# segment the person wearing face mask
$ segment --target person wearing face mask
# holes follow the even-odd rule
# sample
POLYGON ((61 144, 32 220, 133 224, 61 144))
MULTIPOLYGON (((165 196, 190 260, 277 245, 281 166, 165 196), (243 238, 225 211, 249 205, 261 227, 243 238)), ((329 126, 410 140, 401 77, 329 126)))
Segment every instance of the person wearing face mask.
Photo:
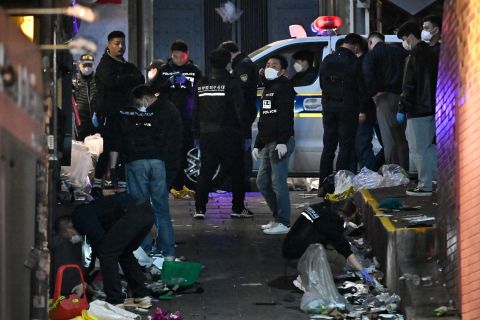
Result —
POLYGON ((409 166, 409 154, 408 145, 405 135, 405 124, 398 124, 396 120, 396 113, 398 109, 398 104, 399 96, 402 90, 402 83, 406 52, 397 46, 385 44, 385 36, 379 32, 373 31, 368 35, 368 46, 370 51, 366 54, 362 64, 362 69, 368 96, 373 98, 376 106, 376 115, 381 134, 383 144, 385 160, 385 164, 398 164, 408 172, 409 166))
MULTIPOLYGON (((129 94, 134 87, 145 82, 142 74, 135 65, 125 60, 123 56, 126 50, 125 35, 122 31, 112 31, 108 36, 108 44, 106 49, 97 68, 95 76, 97 88, 97 98, 96 109, 92 121, 101 133, 104 143, 103 148, 103 152, 99 157, 95 170, 95 177, 91 193, 93 197, 97 198, 102 196, 102 180, 107 172, 108 168, 109 154, 112 142, 116 134, 112 129, 112 123, 114 123, 119 110, 126 106, 129 100, 129 94)), ((123 167, 118 167, 112 174, 112 182, 120 189, 124 190, 126 186, 123 167)))
POLYGON ((171 186, 171 194, 178 199, 187 199, 193 196, 194 192, 187 187, 188 179, 184 171, 187 166, 187 154, 194 144, 194 140, 192 130, 192 116, 195 93, 195 88, 202 77, 201 71, 189 58, 189 51, 188 44, 182 40, 175 40, 171 46, 171 57, 164 66, 159 69, 156 78, 150 83, 155 92, 164 92, 177 108, 182 118, 183 129, 183 134, 181 142, 181 162, 176 176, 171 186))
POLYGON ((296 94, 290 80, 284 75, 289 64, 283 55, 274 54, 268 58, 264 72, 264 79, 265 87, 262 95, 260 115, 258 123, 258 132, 252 152, 252 157, 259 162, 259 166, 256 183, 273 215, 274 220, 262 226, 263 232, 267 234, 284 234, 288 232, 290 227, 290 205, 288 183, 287 185, 289 159, 295 148, 294 133, 294 99, 296 94))
POLYGON ((291 79, 293 86, 295 87, 308 85, 313 83, 317 77, 318 73, 313 67, 314 57, 314 53, 309 50, 302 50, 297 52, 292 56, 294 60, 293 68, 294 68, 296 72, 291 79))
POLYGON ((151 248, 151 239, 147 238, 143 246, 148 253, 151 249, 169 259, 173 259, 175 252, 175 242, 174 233, 171 221, 168 203, 168 186, 174 178, 178 168, 182 133, 182 124, 178 110, 163 92, 156 96, 154 90, 147 85, 139 85, 132 90, 130 99, 131 105, 120 110, 113 127, 116 133, 110 152, 110 170, 114 170, 120 154, 124 159, 128 193, 136 197, 147 198, 151 200, 155 215, 155 221, 157 229, 157 239, 155 248, 151 248))
POLYGON ((413 22, 407 22, 400 27, 397 33, 398 38, 402 40, 403 47, 410 52, 405 65, 405 70, 401 97, 398 105, 397 122, 402 123, 406 122, 406 135, 413 160, 418 172, 418 182, 417 187, 407 190, 406 194, 412 196, 432 196, 432 179, 435 174, 437 165, 436 148, 433 142, 435 135, 435 119, 436 91, 438 64, 438 58, 428 44, 421 40, 421 32, 419 26, 413 22))
POLYGON ((442 22, 440 17, 432 15, 424 17, 422 27, 423 27, 421 35, 421 39, 429 44, 431 48, 437 56, 438 60, 440 55, 441 37, 441 30, 442 22))
POLYGON ((360 52, 363 41, 360 35, 352 33, 345 36, 343 44, 333 53, 325 57, 320 66, 320 86, 322 90, 323 120, 324 131, 323 138, 323 149, 320 161, 320 184, 318 195, 322 198, 326 193, 326 187, 322 185, 326 177, 332 175, 336 149, 339 148, 336 164, 336 171, 343 170, 355 171, 353 160, 355 155, 355 138, 358 121, 360 105, 364 103, 365 97, 364 87, 360 61, 355 55, 360 52))
POLYGON ((93 134, 97 131, 92 122, 92 118, 96 107, 97 91, 94 73, 94 57, 90 54, 83 54, 78 61, 78 67, 79 71, 76 77, 73 78, 73 95, 77 106, 80 123, 76 130, 76 140, 83 141, 88 136, 93 134))

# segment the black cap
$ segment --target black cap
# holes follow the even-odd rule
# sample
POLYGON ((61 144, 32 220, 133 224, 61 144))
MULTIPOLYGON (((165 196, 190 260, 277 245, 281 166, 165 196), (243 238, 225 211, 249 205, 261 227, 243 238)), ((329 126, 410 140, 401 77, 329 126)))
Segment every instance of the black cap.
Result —
POLYGON ((90 54, 85 54, 81 56, 80 55, 79 62, 83 64, 89 63, 93 64, 94 62, 94 56, 90 54))

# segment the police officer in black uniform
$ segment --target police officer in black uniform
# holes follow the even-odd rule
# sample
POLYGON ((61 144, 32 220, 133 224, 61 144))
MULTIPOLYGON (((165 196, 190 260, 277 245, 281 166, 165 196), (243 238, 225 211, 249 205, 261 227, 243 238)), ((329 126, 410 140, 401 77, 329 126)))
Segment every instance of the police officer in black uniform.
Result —
MULTIPOLYGON (((356 55, 362 46, 362 36, 352 33, 344 37, 344 43, 333 53, 324 58, 320 67, 320 85, 322 89, 323 123, 324 127, 323 144, 323 149, 320 164, 320 182, 322 183, 326 177, 332 173, 336 148, 340 147, 336 163, 336 171, 343 170, 355 171, 354 165, 355 141, 356 130, 358 122, 359 106, 365 101, 365 96, 360 62, 356 55)), ((324 187, 320 184, 319 196, 324 196, 326 192, 324 187)))
POLYGON ((194 136, 199 139, 201 154, 201 166, 195 199, 196 211, 193 218, 200 219, 205 218, 206 205, 208 201, 208 195, 210 188, 210 183, 219 164, 232 176, 232 187, 233 195, 231 216, 235 218, 250 218, 254 214, 244 207, 243 160, 243 152, 244 141, 250 137, 251 131, 249 117, 244 104, 243 96, 239 81, 231 76, 226 69, 230 61, 230 54, 227 50, 219 48, 210 53, 209 58, 212 68, 210 75, 205 79, 200 81, 197 89, 194 113, 194 136))

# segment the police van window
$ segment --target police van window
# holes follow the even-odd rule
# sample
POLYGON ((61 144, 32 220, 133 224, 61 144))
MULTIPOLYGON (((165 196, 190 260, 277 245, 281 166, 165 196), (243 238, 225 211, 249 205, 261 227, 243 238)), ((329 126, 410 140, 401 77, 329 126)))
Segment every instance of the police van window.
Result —
POLYGON ((318 72, 320 63, 322 58, 323 50, 327 43, 325 42, 317 42, 313 43, 298 43, 283 47, 276 50, 272 52, 266 56, 256 61, 257 69, 265 68, 266 63, 271 55, 276 54, 280 54, 284 56, 287 60, 289 65, 286 71, 286 75, 290 80, 296 73, 294 66, 294 62, 293 55, 298 52, 304 50, 312 52, 314 56, 313 62, 312 66, 316 73, 316 77, 312 78, 307 82, 302 84, 302 86, 310 85, 315 82, 318 77, 318 72))

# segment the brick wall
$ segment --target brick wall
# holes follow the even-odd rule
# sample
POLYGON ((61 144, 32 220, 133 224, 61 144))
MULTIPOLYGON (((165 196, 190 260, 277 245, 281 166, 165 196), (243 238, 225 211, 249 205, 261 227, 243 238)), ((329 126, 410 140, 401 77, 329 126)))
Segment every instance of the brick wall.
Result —
POLYGON ((480 64, 480 28, 480 1, 446 0, 444 5, 443 28, 442 33, 443 39, 439 70, 439 78, 437 86, 437 137, 439 172, 439 242, 440 262, 444 268, 448 286, 461 307, 463 319, 479 319, 480 309, 480 233, 477 229, 480 221, 479 207, 480 203, 480 167, 477 160, 480 155, 480 64))

